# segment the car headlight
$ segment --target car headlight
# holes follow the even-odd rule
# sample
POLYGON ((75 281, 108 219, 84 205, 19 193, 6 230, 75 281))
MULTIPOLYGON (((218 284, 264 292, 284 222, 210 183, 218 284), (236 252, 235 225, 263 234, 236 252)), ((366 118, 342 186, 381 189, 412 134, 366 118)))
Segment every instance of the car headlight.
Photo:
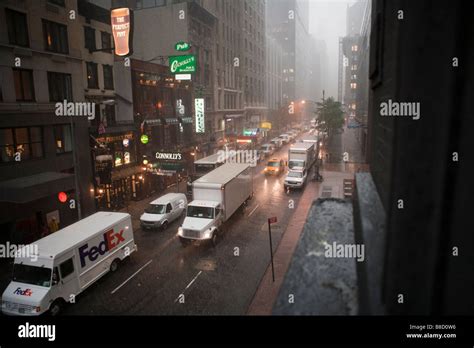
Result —
POLYGON ((181 235, 183 234, 183 229, 184 228, 180 227, 178 229, 178 234, 181 235))

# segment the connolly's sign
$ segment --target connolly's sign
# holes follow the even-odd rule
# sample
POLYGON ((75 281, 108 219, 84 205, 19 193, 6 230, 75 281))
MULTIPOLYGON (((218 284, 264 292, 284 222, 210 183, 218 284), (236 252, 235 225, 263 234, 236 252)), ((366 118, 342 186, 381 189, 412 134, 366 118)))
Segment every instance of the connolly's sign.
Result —
POLYGON ((168 153, 158 152, 154 155, 157 159, 166 160, 181 160, 182 158, 182 154, 180 153, 168 153))
POLYGON ((183 55, 181 56, 170 56, 169 59, 169 64, 171 73, 175 74, 186 73, 191 73, 196 71, 196 60, 194 55, 183 55))

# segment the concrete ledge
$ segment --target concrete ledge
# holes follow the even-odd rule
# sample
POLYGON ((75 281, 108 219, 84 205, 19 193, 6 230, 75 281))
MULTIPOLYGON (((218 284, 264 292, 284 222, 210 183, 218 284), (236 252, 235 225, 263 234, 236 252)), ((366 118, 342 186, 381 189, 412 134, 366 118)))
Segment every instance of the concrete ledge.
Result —
POLYGON ((365 245, 365 262, 357 263, 357 273, 359 293, 359 314, 364 315, 381 315, 386 314, 382 301, 383 270, 385 262, 386 214, 370 173, 357 173, 355 177, 354 206, 354 226, 356 243, 365 245))
POLYGON ((357 311, 356 261, 352 258, 330 258, 325 256, 326 245, 332 245, 334 241, 338 244, 354 244, 352 204, 349 200, 329 198, 314 200, 303 229, 303 233, 297 246, 291 263, 273 308, 273 314, 278 315, 356 315, 357 311), (290 295, 294 295, 294 303, 290 303, 290 295))

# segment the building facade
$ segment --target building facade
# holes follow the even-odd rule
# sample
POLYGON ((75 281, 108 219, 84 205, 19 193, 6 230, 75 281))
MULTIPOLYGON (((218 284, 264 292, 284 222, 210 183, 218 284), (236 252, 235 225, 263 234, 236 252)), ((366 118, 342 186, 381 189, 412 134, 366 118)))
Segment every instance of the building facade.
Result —
POLYGON ((90 180, 92 173, 88 139, 88 118, 91 114, 80 113, 74 106, 71 113, 57 107, 55 103, 85 103, 82 48, 83 30, 81 22, 70 18, 70 10, 77 12, 77 2, 72 0, 54 1, 38 1, 3 1, 0 5, 0 116, 1 173, 0 178, 0 221, 1 239, 24 243, 31 242, 94 212, 94 188, 90 180))
MULTIPOLYGON (((266 6, 267 30, 269 35, 273 36, 281 46, 283 50, 282 70, 283 76, 283 104, 289 106, 293 101, 294 105, 299 105, 299 101, 310 99, 308 93, 311 78, 309 72, 311 71, 310 64, 310 36, 308 33, 309 17, 309 9, 307 1, 299 0, 292 0, 288 1, 279 0, 275 1, 267 1, 266 6)), ((301 120, 303 113, 296 109, 294 113, 289 115, 291 122, 301 120)))
POLYGON ((366 158, 367 144, 368 139, 367 132, 368 89, 369 69, 369 49, 371 14, 371 0, 361 0, 347 8, 347 36, 342 39, 342 50, 344 57, 341 68, 344 69, 344 95, 343 99, 345 108, 349 118, 349 126, 357 127, 356 132, 357 140, 361 147, 364 158, 366 158))

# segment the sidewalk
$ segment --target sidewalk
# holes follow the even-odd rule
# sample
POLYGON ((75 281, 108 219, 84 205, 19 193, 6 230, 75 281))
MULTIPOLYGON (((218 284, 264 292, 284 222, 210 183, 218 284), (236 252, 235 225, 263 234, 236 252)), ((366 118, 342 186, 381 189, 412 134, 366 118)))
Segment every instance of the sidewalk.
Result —
POLYGON ((273 305, 278 295, 279 290, 291 261, 293 253, 298 242, 309 211, 312 205, 313 200, 317 198, 322 187, 321 183, 309 182, 292 217, 287 227, 273 256, 274 264, 275 282, 272 281, 272 275, 271 264, 268 265, 267 269, 247 310, 247 315, 271 315, 273 305))

